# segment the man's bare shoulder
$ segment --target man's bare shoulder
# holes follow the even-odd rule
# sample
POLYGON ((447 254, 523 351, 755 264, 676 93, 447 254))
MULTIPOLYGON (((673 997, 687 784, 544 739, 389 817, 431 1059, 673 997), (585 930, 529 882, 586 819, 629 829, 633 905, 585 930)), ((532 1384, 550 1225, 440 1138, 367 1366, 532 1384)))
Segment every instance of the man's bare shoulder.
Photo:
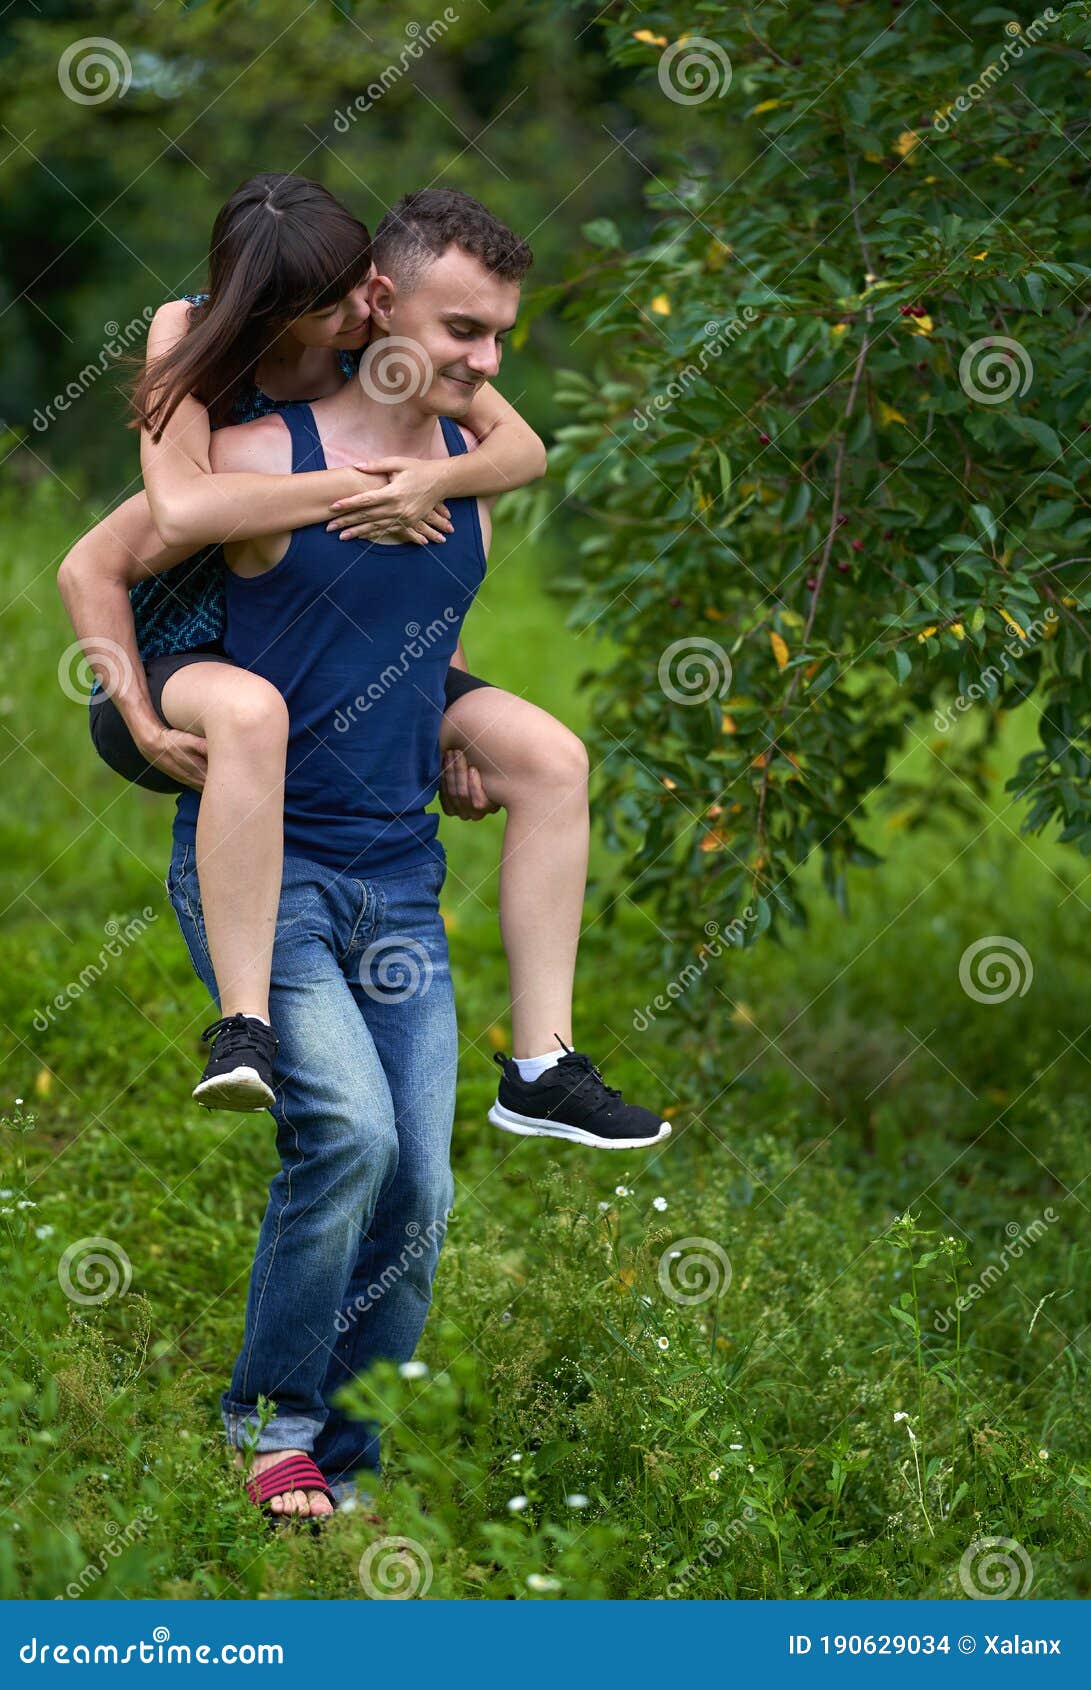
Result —
POLYGON ((227 426, 213 431, 210 443, 210 464, 213 473, 238 472, 285 474, 292 472, 292 449, 290 432, 278 413, 271 414, 243 424, 227 426))

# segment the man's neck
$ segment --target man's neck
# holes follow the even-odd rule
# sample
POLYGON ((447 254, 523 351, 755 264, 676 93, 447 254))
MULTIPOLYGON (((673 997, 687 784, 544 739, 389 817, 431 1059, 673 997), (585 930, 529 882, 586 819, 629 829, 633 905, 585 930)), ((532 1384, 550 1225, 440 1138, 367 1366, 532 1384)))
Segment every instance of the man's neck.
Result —
POLYGON ((320 402, 314 407, 325 433, 340 440, 353 439, 365 440, 372 456, 399 456, 426 457, 431 455, 437 433, 437 418, 435 413, 422 407, 417 399, 385 403, 369 397, 359 380, 351 380, 337 393, 320 402))

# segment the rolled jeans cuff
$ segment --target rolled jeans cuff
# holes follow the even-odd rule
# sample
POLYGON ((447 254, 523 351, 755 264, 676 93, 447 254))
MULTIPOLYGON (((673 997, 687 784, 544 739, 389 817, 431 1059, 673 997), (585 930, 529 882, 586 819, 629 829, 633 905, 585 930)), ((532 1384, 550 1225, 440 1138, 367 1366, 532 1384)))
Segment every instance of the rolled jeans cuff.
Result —
POLYGON ((238 1449, 253 1449, 258 1453, 290 1449, 311 1452, 324 1424, 325 1417, 296 1414, 277 1415, 260 1430, 260 1418, 255 1407, 243 1404, 233 1403, 224 1398, 220 1404, 228 1442, 238 1449))

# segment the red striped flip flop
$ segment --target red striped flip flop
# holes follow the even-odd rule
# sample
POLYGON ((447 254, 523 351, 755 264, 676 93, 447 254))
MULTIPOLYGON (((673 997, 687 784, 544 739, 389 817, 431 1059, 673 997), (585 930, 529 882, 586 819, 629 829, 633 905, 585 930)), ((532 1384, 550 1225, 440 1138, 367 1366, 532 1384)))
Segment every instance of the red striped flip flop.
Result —
MULTIPOLYGON (((332 1493, 322 1473, 309 1456, 297 1454, 288 1457, 266 1469, 247 1483, 247 1492, 254 1505, 261 1508, 274 1519, 301 1518, 293 1514, 278 1515, 268 1508, 268 1503, 276 1496, 297 1490, 319 1491, 333 1501, 332 1493)), ((316 1516, 301 1516, 312 1521, 324 1517, 316 1516)))

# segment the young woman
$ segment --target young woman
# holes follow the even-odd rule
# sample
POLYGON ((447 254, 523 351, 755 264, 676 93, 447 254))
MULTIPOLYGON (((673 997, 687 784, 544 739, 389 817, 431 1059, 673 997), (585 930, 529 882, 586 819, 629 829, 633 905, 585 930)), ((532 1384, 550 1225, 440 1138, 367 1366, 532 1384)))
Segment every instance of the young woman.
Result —
MULTIPOLYGON (((275 1029, 269 1025, 268 991, 283 855, 281 817, 287 714, 277 689, 224 657, 222 563, 215 545, 326 522, 346 540, 404 540, 441 547, 451 527, 444 499, 495 494, 533 479, 545 468, 542 444, 505 401, 486 385, 465 420, 479 444, 474 452, 438 461, 397 460, 293 476, 210 472, 209 431, 302 400, 322 398, 356 375, 369 332, 368 285, 374 273, 368 231, 320 185, 295 176, 261 175, 241 185, 216 218, 210 253, 208 294, 163 305, 150 326, 147 368, 134 393, 145 487, 79 542, 60 567, 60 590, 98 682, 91 706, 92 738, 102 757, 122 776, 158 791, 202 790, 195 852, 208 942, 219 991, 220 1018, 204 1033, 212 1052, 194 1095, 203 1105, 258 1110, 274 1102, 275 1029)), ((585 886, 588 834, 586 754, 579 740, 544 711, 469 674, 460 647, 449 675, 441 738, 444 809, 469 819, 506 809, 499 912, 511 987, 514 1060, 500 1059, 504 1077, 489 1119, 508 1130, 609 1147, 647 1146, 670 1132, 657 1114, 625 1103, 586 1055, 571 1049, 572 986, 585 886)))

